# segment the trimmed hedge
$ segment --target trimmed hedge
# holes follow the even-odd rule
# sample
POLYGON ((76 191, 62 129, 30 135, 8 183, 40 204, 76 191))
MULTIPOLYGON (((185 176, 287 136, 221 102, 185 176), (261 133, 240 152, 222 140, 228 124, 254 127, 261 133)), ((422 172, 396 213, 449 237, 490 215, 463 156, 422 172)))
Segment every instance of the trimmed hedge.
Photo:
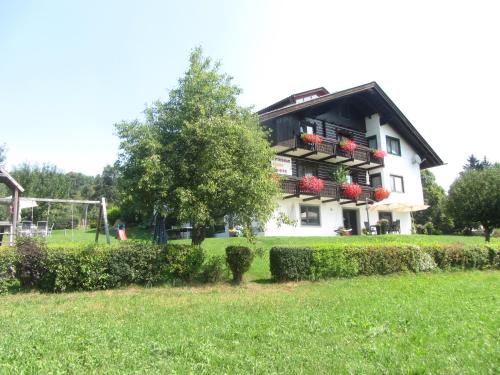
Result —
POLYGON ((26 239, 17 244, 16 249, 2 250, 0 254, 0 292, 5 292, 16 284, 16 278, 23 288, 33 288, 50 292, 109 289, 132 284, 151 285, 169 281, 173 282, 180 280, 189 282, 199 276, 204 260, 204 254, 202 248, 198 246, 182 245, 158 245, 143 241, 129 241, 111 246, 96 245, 71 248, 58 247, 47 249, 44 243, 33 239, 26 239))
POLYGON ((442 245, 427 245, 423 246, 409 245, 387 245, 378 244, 369 246, 357 245, 350 246, 340 245, 319 246, 307 248, 296 248, 273 247, 270 251, 270 268, 273 279, 277 281, 296 280, 306 279, 313 280, 337 277, 349 277, 360 275, 388 274, 399 272, 419 272, 428 271, 438 268, 445 270, 452 269, 475 269, 500 268, 500 248, 489 246, 442 245))
POLYGON ((253 261, 255 254, 249 247, 241 246, 228 246, 226 249, 226 261, 233 275, 233 282, 237 284, 241 283, 243 278, 243 274, 248 271, 253 261))

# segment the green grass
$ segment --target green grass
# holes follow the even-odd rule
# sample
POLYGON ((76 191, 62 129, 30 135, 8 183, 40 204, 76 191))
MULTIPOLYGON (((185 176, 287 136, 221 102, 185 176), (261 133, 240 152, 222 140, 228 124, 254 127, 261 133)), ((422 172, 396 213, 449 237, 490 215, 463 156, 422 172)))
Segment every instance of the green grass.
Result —
POLYGON ((496 374, 500 368, 500 271, 393 275, 384 277, 363 277, 314 283, 272 284, 249 283, 239 289, 225 285, 196 288, 179 288, 163 287, 147 289, 137 288, 100 292, 44 295, 31 293, 0 297, 0 374, 85 373, 123 374, 128 373, 237 373, 336 374, 346 373, 369 374, 389 373, 436 374, 496 374))
MULTIPOLYGON (((449 243, 480 244, 484 244, 483 237, 475 236, 471 237, 463 236, 439 235, 435 236, 423 235, 385 235, 381 236, 323 237, 258 237, 257 242, 255 246, 265 249, 265 254, 262 258, 256 257, 249 272, 245 276, 247 281, 265 280, 270 278, 268 252, 271 247, 276 246, 307 246, 313 244, 320 245, 332 243, 341 244, 353 244, 393 243, 416 244, 449 243)), ((49 245, 61 245, 70 246, 83 243, 93 243, 95 238, 95 231, 82 231, 74 230, 73 241, 69 230, 64 237, 64 230, 56 230, 48 240, 49 245)), ((207 255, 225 255, 225 248, 230 245, 248 245, 248 241, 243 238, 209 238, 204 241, 202 246, 205 250, 207 255)), ((129 228, 127 234, 129 239, 150 239, 151 237, 147 231, 136 228, 129 228)), ((105 243, 105 238, 104 234, 100 234, 99 243, 105 243)), ((175 240, 174 243, 190 243, 190 240, 175 240)), ((500 243, 500 238, 492 238, 492 243, 500 243)), ((112 243, 117 241, 111 232, 112 243)))

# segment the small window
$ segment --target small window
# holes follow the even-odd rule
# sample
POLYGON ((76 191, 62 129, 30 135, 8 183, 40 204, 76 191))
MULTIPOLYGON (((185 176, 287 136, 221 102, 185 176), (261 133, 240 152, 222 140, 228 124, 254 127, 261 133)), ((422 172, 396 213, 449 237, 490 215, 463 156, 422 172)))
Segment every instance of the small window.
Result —
POLYGON ((300 207, 300 211, 301 225, 316 226, 320 226, 320 208, 319 206, 315 206, 301 205, 300 207))
POLYGON ((390 154, 394 155, 401 156, 400 140, 399 139, 388 136, 386 138, 387 148, 387 152, 390 154))
POLYGON ((378 149, 378 145, 377 138, 376 136, 372 136, 367 138, 368 146, 369 148, 374 149, 378 149))
POLYGON ((318 174, 318 170, 316 165, 314 164, 309 163, 305 163, 301 162, 303 163, 298 163, 297 167, 298 177, 311 176, 317 176, 318 174))
POLYGON ((380 173, 376 174, 373 174, 369 176, 370 180, 370 185, 373 187, 378 187, 382 186, 382 182, 381 175, 380 173))
POLYGON ((391 191, 393 192, 404 193, 404 188, 403 177, 400 176, 390 175, 391 191))
POLYGON ((308 123, 302 123, 300 129, 302 134, 316 134, 316 126, 312 124, 308 123))

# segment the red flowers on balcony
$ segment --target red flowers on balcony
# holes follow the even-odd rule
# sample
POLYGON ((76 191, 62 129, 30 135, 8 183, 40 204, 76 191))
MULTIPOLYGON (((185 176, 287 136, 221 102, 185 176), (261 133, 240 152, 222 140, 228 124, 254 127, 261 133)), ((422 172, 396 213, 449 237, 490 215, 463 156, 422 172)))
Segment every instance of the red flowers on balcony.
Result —
POLYGON ((388 153, 383 150, 378 149, 373 151, 372 152, 374 157, 380 159, 384 158, 387 154, 388 153))
POLYGON ((357 144, 353 141, 345 138, 341 140, 339 144, 340 148, 345 151, 352 152, 357 149, 357 144))
POLYGON ((300 191, 303 192, 315 193, 316 194, 321 192, 324 188, 324 181, 321 179, 315 176, 305 176, 300 180, 299 185, 300 191))
POLYGON ((303 133, 302 135, 301 133, 301 138, 304 142, 309 143, 316 144, 320 144, 324 141, 323 140, 319 135, 313 134, 303 133))
POLYGON ((390 191, 382 187, 377 187, 374 193, 374 198, 376 201, 380 201, 386 199, 390 196, 390 191))
POLYGON ((355 183, 347 183, 342 185, 342 190, 345 197, 349 199, 356 199, 362 194, 362 190, 361 186, 355 183))

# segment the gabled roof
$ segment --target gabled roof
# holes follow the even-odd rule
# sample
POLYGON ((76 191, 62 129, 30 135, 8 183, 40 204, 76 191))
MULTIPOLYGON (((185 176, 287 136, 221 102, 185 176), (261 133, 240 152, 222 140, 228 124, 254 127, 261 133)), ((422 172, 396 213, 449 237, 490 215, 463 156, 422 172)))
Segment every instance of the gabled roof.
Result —
POLYGON ((18 191, 23 192, 24 192, 24 188, 6 171, 4 167, 0 166, 0 183, 5 183, 8 187, 17 189, 18 191))
POLYGON ((269 106, 262 109, 257 112, 259 114, 264 113, 281 108, 291 105, 296 103, 297 99, 307 97, 312 95, 316 95, 319 97, 329 94, 329 92, 326 88, 322 87, 317 88, 293 94, 279 101, 274 103, 269 106))
POLYGON ((379 112, 385 121, 382 124, 388 123, 396 129, 403 137, 425 160, 420 167, 424 168, 428 168, 445 164, 442 160, 395 104, 387 95, 376 82, 371 82, 366 84, 329 94, 324 95, 301 103, 290 103, 277 107, 275 106, 285 100, 293 97, 293 95, 258 112, 260 121, 264 122, 285 115, 313 109, 317 107, 327 105, 328 103, 354 96, 365 95, 363 100, 368 101, 374 109, 372 113, 379 112))

